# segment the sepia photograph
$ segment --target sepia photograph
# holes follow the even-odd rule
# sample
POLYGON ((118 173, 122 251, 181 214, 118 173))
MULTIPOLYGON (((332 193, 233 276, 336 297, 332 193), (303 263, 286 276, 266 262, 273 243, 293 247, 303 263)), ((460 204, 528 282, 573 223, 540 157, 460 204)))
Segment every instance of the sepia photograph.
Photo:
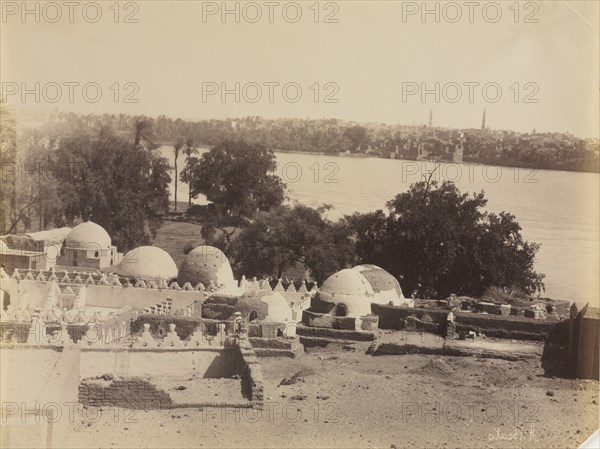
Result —
POLYGON ((367 0, 227 1, 173 0, 0 0, 0 449, 68 448, 403 449, 588 449, 599 447, 600 237, 600 0, 367 0))

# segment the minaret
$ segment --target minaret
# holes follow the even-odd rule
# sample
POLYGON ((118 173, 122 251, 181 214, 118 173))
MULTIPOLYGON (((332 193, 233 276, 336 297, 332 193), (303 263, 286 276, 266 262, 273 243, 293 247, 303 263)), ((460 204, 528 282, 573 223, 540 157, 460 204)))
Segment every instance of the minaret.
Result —
POLYGON ((482 126, 481 128, 484 132, 486 128, 486 111, 484 108, 482 122, 482 126))
POLYGON ((433 118, 432 108, 431 110, 430 108, 429 123, 429 128, 432 128, 433 118))

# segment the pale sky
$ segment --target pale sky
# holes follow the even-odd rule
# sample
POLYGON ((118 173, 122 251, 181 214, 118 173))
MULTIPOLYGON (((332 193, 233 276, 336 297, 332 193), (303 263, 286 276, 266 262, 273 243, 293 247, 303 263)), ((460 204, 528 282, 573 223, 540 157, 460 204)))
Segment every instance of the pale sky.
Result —
MULTIPOLYGON (((102 16, 96 23, 84 20, 83 7, 92 2, 76 2, 72 24, 69 20, 69 6, 59 1, 61 16, 54 24, 57 8, 51 7, 39 12, 39 24, 34 13, 21 18, 21 2, 2 2, 0 73, 4 95, 22 87, 33 89, 39 81, 41 97, 36 104, 33 93, 22 99, 19 91, 7 99, 15 106, 82 112, 141 114, 189 119, 219 119, 257 115, 269 118, 286 117, 337 118, 362 122, 378 121, 393 124, 425 124, 432 108, 436 127, 480 127, 484 107, 490 128, 523 131, 568 131, 582 137, 599 136, 599 5, 598 1, 569 2, 523 2, 518 4, 519 16, 515 24, 515 2, 475 2, 472 24, 466 2, 427 2, 428 8, 440 8, 439 24, 433 14, 420 18, 422 2, 341 1, 320 3, 318 23, 314 23, 315 1, 298 2, 302 16, 297 23, 290 23, 298 9, 289 2, 274 2, 273 24, 269 22, 269 6, 264 2, 256 2, 263 15, 257 23, 249 23, 258 9, 240 3, 240 24, 231 13, 223 24, 219 12, 203 18, 203 9, 220 8, 222 2, 178 1, 145 1, 121 3, 119 23, 115 23, 113 0, 99 3, 102 16), (240 82, 240 102, 231 94, 222 101, 220 95, 210 95, 203 101, 203 83, 235 89, 235 82, 240 82), (434 91, 436 82, 440 84, 441 101, 436 104, 433 92, 422 101, 420 93, 403 98, 403 89, 423 86, 434 91), (80 87, 95 81, 103 91, 98 103, 85 100, 80 87), (289 102, 296 92, 292 84, 285 97, 281 88, 285 83, 296 83, 303 90, 296 103, 289 102), (73 88, 73 103, 68 102, 69 87, 63 83, 81 83, 73 88), (255 87, 256 82, 262 89, 262 98, 254 104, 255 87), (54 84, 59 83, 62 99, 56 103, 49 102, 58 95, 54 84), (129 12, 139 23, 122 23, 129 12), (314 102, 315 83, 319 83, 320 101, 314 102), (493 24, 496 3, 503 15, 493 24), (269 102, 269 87, 263 83, 273 83, 273 103, 269 102), (469 87, 463 83, 473 83, 473 103, 469 101, 469 87), (123 103, 127 92, 139 103, 123 103), (324 103, 324 96, 329 93, 338 103, 324 103), (450 102, 457 96, 456 84, 463 90, 456 103, 450 102), (120 98, 114 99, 115 83, 119 83, 120 98), (327 13, 338 23, 323 23, 327 13), (462 17, 450 24, 457 11, 459 6, 462 17), (497 85, 503 93, 494 104, 497 85), (490 83, 486 98, 481 86, 490 83), (537 103, 525 103, 528 93, 537 103), (527 15, 538 23, 524 23, 527 15)), ((87 5, 86 18, 93 19, 97 11, 87 5)), ((95 97, 93 85, 88 92, 88 100, 95 97)))

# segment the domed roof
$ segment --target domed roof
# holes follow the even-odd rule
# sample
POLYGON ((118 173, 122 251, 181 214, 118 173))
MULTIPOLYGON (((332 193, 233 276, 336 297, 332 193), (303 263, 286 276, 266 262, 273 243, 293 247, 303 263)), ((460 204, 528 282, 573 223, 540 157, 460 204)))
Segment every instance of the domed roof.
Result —
POLYGON ((399 283, 390 273, 375 265, 360 265, 350 269, 342 269, 328 278, 319 289, 316 297, 317 301, 336 304, 336 314, 340 313, 338 305, 343 304, 346 316, 363 316, 371 313, 371 303, 401 305, 410 305, 408 300, 404 299, 399 283))
POLYGON ((403 298, 403 294, 400 285, 394 276, 385 270, 375 265, 367 264, 355 266, 353 269, 359 272, 367 279, 373 290, 377 294, 387 294, 396 298, 403 298))
POLYGON ((237 292, 238 290, 229 261, 223 252, 219 249, 215 247, 206 245, 200 245, 189 252, 180 267, 178 275, 178 283, 181 285, 188 282, 194 286, 201 282, 206 288, 212 281, 216 287, 220 284, 224 285, 226 289, 237 292))
POLYGON ((107 232, 99 225, 90 221, 86 221, 76 226, 67 234, 65 241, 66 246, 72 248, 105 249, 109 248, 111 245, 111 238, 107 232))
POLYGON ((142 246, 129 251, 118 265, 111 267, 111 271, 117 274, 124 276, 138 278, 151 278, 155 279, 161 277, 165 279, 169 279, 177 277, 178 273, 177 266, 169 254, 162 249, 154 246, 142 246))
POLYGON ((326 293, 333 296, 338 295, 356 295, 373 296, 374 292, 369 282, 358 270, 350 269, 343 269, 332 275, 327 279, 319 289, 319 293, 326 293))

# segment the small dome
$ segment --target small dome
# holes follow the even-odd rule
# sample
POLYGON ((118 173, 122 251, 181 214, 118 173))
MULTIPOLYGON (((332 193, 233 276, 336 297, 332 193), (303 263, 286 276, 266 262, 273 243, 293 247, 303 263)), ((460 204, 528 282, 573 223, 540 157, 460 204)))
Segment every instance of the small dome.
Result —
POLYGON ((356 266, 352 269, 359 272, 367 279, 376 295, 380 295, 394 299, 404 298, 400 285, 394 276, 385 270, 375 265, 366 264, 356 266))
POLYGON ((224 253, 219 249, 215 247, 206 245, 200 245, 189 252, 181 265, 178 275, 178 283, 181 285, 188 282, 194 286, 201 282, 206 287, 212 281, 216 287, 221 284, 226 288, 224 290, 236 295, 239 291, 238 287, 233 277, 233 273, 229 262, 224 253))
POLYGON ((65 241, 66 247, 72 248, 101 249, 108 249, 111 245, 111 238, 107 232, 99 225, 90 221, 86 221, 76 226, 67 234, 65 241))
POLYGON ((167 279, 175 278, 178 274, 177 266, 169 254, 162 249, 154 246, 142 246, 129 251, 118 265, 109 268, 111 271, 122 276, 138 278, 149 278, 156 279, 160 277, 167 279))

